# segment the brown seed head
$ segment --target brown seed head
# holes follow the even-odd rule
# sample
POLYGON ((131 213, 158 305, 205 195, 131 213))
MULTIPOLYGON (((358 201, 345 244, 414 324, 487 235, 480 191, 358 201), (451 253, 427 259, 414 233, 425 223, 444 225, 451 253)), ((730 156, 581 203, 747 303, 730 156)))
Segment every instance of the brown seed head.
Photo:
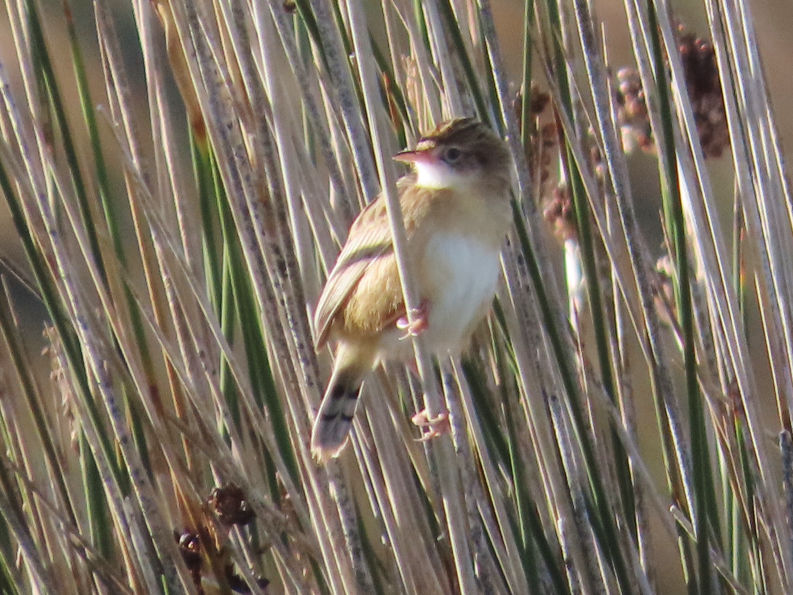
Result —
POLYGON ((730 144, 729 134, 715 50, 710 42, 691 33, 686 33, 682 27, 679 42, 679 50, 684 71, 686 83, 703 152, 706 157, 719 157, 730 144))
POLYGON ((249 523, 255 518, 255 514, 249 505, 245 497, 244 491, 232 482, 222 487, 214 489, 211 494, 210 503, 222 524, 227 525, 244 525, 249 523))

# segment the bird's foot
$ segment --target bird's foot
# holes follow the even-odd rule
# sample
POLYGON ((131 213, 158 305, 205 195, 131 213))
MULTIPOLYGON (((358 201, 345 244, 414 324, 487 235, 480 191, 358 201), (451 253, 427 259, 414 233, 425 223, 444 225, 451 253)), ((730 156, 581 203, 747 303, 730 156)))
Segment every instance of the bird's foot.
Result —
POLYGON ((428 309, 427 302, 423 301, 419 306, 411 312, 412 316, 405 315, 397 319, 396 326, 399 330, 405 331, 405 334, 399 339, 404 340, 414 336, 418 336, 427 329, 429 325, 428 318, 428 309))
POLYGON ((449 411, 443 411, 431 419, 426 409, 424 409, 413 416, 411 420, 415 425, 422 429, 423 434, 419 441, 427 441, 440 436, 450 433, 449 411))

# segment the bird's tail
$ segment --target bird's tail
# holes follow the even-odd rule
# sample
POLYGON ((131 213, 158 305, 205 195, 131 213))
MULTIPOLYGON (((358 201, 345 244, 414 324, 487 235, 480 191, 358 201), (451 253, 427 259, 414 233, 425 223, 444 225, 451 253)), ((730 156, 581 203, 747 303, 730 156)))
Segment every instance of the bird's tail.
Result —
POLYGON ((337 352, 333 372, 314 422, 311 439, 311 450, 318 461, 323 462, 338 455, 347 442, 357 404, 363 378, 371 368, 374 361, 373 350, 361 350, 342 343, 337 352))

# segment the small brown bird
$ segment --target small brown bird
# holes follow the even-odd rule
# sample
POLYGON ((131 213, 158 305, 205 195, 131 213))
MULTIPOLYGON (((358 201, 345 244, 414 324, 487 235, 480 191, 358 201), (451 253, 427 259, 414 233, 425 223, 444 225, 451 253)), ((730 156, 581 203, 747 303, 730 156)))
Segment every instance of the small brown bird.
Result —
POLYGON ((436 355, 459 352, 492 303, 499 275, 499 252, 510 222, 509 191, 510 180, 509 155, 505 143, 484 124, 468 117, 445 122, 421 139, 414 150, 398 153, 394 159, 413 164, 415 170, 396 182, 407 236, 407 249, 421 303, 412 327, 408 325, 384 196, 379 196, 359 214, 328 278, 317 305, 314 324, 318 350, 330 339, 338 341, 334 368, 312 429, 311 450, 321 462, 338 455, 347 441, 364 376, 378 363, 385 360, 410 361, 413 356, 411 341, 402 340, 408 335, 423 332, 428 348, 436 355))

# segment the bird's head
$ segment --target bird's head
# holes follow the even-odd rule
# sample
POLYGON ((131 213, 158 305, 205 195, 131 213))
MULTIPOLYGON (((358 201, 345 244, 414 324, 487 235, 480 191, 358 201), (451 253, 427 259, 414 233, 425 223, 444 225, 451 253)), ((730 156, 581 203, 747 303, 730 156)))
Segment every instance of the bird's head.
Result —
POLYGON ((486 185, 504 191, 509 184, 509 162, 510 158, 506 145, 502 139, 484 124, 472 118, 458 118, 443 123, 421 138, 414 149, 400 152, 393 157, 398 161, 410 163, 414 166, 417 175, 416 184, 423 187, 442 189, 486 185))

